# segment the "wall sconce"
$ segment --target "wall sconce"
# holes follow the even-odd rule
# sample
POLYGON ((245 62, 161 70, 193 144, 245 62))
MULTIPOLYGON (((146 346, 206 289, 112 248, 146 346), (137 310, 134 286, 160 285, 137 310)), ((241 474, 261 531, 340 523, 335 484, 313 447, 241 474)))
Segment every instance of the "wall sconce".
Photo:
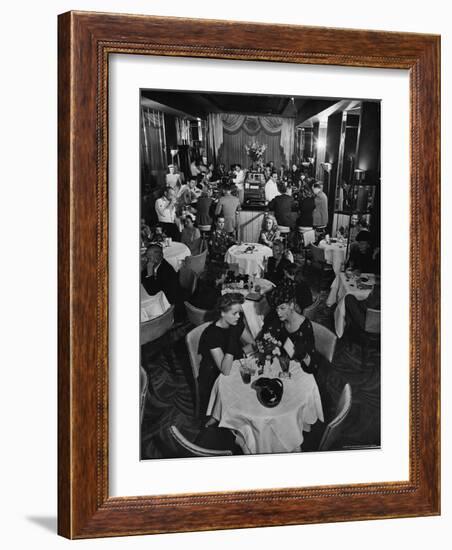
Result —
POLYGON ((354 176, 355 180, 359 183, 363 181, 365 177, 366 171, 361 169, 355 169, 354 172, 354 176))
POLYGON ((325 172, 330 173, 332 169, 332 163, 328 163, 330 162, 326 163, 321 163, 321 165, 325 172))

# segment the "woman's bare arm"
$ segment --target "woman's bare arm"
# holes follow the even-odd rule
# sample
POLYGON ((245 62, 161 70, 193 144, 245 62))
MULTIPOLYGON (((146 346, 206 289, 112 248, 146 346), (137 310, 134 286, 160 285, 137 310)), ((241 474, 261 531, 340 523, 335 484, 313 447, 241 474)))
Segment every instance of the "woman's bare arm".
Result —
POLYGON ((229 353, 224 354, 221 348, 215 348, 210 350, 212 356, 214 360, 216 365, 221 372, 221 373, 225 375, 229 375, 232 367, 233 359, 233 355, 229 353))

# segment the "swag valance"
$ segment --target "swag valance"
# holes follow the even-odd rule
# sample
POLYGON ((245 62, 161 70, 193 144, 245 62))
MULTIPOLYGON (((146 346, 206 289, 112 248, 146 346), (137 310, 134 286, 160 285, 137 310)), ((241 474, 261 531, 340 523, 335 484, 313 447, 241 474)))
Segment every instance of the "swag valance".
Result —
POLYGON ((224 140, 224 133, 235 134, 242 131, 251 137, 263 132, 266 134, 273 136, 280 134, 280 144, 284 152, 287 166, 291 161, 294 147, 295 125, 295 120, 290 118, 285 118, 273 116, 251 116, 240 114, 224 114, 212 113, 208 115, 208 143, 210 158, 216 159, 224 140))

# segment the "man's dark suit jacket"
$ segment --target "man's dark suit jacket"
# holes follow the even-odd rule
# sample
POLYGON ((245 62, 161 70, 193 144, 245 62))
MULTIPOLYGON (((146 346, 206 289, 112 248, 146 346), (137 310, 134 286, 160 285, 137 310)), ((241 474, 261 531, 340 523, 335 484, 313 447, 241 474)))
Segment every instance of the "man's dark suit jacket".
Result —
POLYGON ((265 278, 271 281, 276 285, 277 285, 283 280, 284 276, 284 268, 291 265, 291 262, 287 259, 284 256, 277 265, 274 257, 269 257, 267 264, 267 271, 265 275, 265 278))
POLYGON ((269 209, 274 211, 274 214, 278 224, 282 226, 287 226, 293 228, 295 224, 295 220, 296 216, 293 212, 294 204, 294 199, 290 196, 286 194, 281 195, 277 196, 271 201, 269 205, 269 209))
POLYGON ((141 282, 144 288, 149 295, 154 295, 160 291, 164 292, 168 300, 172 305, 176 302, 178 295, 178 277, 173 267, 164 259, 163 260, 158 268, 156 277, 152 276, 151 277, 147 276, 147 269, 142 270, 141 275, 141 282))

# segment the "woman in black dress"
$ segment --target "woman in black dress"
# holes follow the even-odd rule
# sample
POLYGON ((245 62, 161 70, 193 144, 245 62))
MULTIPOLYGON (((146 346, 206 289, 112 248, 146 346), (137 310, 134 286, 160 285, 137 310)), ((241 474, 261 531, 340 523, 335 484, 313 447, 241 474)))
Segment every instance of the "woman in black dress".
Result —
POLYGON ((282 347, 290 358, 299 362, 304 371, 308 373, 315 373, 317 365, 317 353, 315 349, 315 342, 313 330, 310 320, 297 311, 295 286, 280 286, 272 297, 274 309, 276 316, 267 316, 262 332, 269 332, 278 340, 282 343, 282 347))
POLYGON ((252 340, 251 336, 245 327, 242 315, 242 305, 244 301, 243 295, 236 293, 229 293, 224 295, 219 299, 217 307, 218 311, 218 319, 209 325, 204 331, 200 339, 198 353, 202 356, 198 378, 201 414, 205 414, 207 409, 213 385, 219 374, 229 375, 234 360, 243 357, 243 344, 250 345, 252 340))

